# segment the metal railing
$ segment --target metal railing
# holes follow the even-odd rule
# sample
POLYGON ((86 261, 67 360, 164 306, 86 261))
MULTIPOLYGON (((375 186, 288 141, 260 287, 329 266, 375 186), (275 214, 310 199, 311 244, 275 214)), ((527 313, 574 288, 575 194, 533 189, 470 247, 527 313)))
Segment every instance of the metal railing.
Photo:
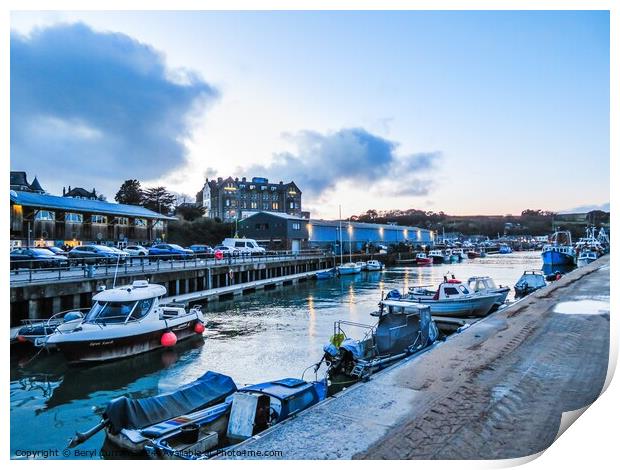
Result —
POLYGON ((113 275, 126 275, 192 269, 242 265, 248 263, 264 263, 293 260, 312 260, 333 258, 332 254, 317 250, 294 252, 289 251, 269 252, 262 254, 241 254, 234 256, 226 255, 219 259, 211 255, 204 257, 191 256, 179 259, 176 255, 127 256, 123 258, 112 257, 106 258, 99 257, 69 258, 69 266, 60 266, 40 268, 11 268, 10 275, 10 285, 14 285, 84 278, 103 278, 113 275))

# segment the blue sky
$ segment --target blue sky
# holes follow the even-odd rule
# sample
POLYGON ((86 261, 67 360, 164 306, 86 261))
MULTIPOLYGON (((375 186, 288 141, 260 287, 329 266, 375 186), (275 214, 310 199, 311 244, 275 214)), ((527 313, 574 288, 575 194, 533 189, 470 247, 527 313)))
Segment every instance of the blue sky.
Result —
POLYGON ((63 185, 95 187, 111 199, 123 179, 136 178, 147 184, 164 184, 174 191, 195 195, 206 177, 263 175, 275 180, 294 178, 304 192, 304 206, 317 216, 336 217, 339 203, 345 216, 370 209, 417 208, 459 214, 508 214, 531 208, 560 210, 609 202, 609 16, 607 12, 540 12, 26 12, 12 14, 11 69, 11 168, 35 173, 49 192, 60 192, 63 185), (60 165, 72 171, 54 171, 60 165))

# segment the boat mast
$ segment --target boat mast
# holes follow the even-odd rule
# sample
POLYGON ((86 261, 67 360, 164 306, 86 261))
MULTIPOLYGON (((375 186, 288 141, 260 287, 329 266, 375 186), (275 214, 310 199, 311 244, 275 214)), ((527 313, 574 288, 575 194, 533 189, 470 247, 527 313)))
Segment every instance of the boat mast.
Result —
POLYGON ((341 209, 341 205, 339 205, 339 225, 340 245, 340 255, 341 267, 343 264, 343 255, 342 236, 342 224, 341 209))

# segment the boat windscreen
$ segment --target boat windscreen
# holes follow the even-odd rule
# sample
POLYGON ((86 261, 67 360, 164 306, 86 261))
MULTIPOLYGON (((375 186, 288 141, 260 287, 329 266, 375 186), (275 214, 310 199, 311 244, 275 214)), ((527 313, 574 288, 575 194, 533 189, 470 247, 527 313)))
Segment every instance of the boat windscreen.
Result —
POLYGON ((97 301, 93 306, 86 316, 84 322, 89 323, 124 323, 127 318, 132 312, 137 302, 136 301, 120 302, 114 302, 110 301, 106 302, 101 302, 97 301))

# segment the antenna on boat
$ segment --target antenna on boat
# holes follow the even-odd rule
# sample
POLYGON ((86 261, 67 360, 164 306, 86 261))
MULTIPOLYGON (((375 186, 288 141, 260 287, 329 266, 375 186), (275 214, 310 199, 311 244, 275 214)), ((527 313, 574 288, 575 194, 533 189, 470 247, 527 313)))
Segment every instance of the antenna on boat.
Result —
POLYGON ((120 261, 120 253, 118 253, 117 258, 113 281, 113 285, 112 288, 115 288, 115 285, 117 277, 118 268, 120 261))

